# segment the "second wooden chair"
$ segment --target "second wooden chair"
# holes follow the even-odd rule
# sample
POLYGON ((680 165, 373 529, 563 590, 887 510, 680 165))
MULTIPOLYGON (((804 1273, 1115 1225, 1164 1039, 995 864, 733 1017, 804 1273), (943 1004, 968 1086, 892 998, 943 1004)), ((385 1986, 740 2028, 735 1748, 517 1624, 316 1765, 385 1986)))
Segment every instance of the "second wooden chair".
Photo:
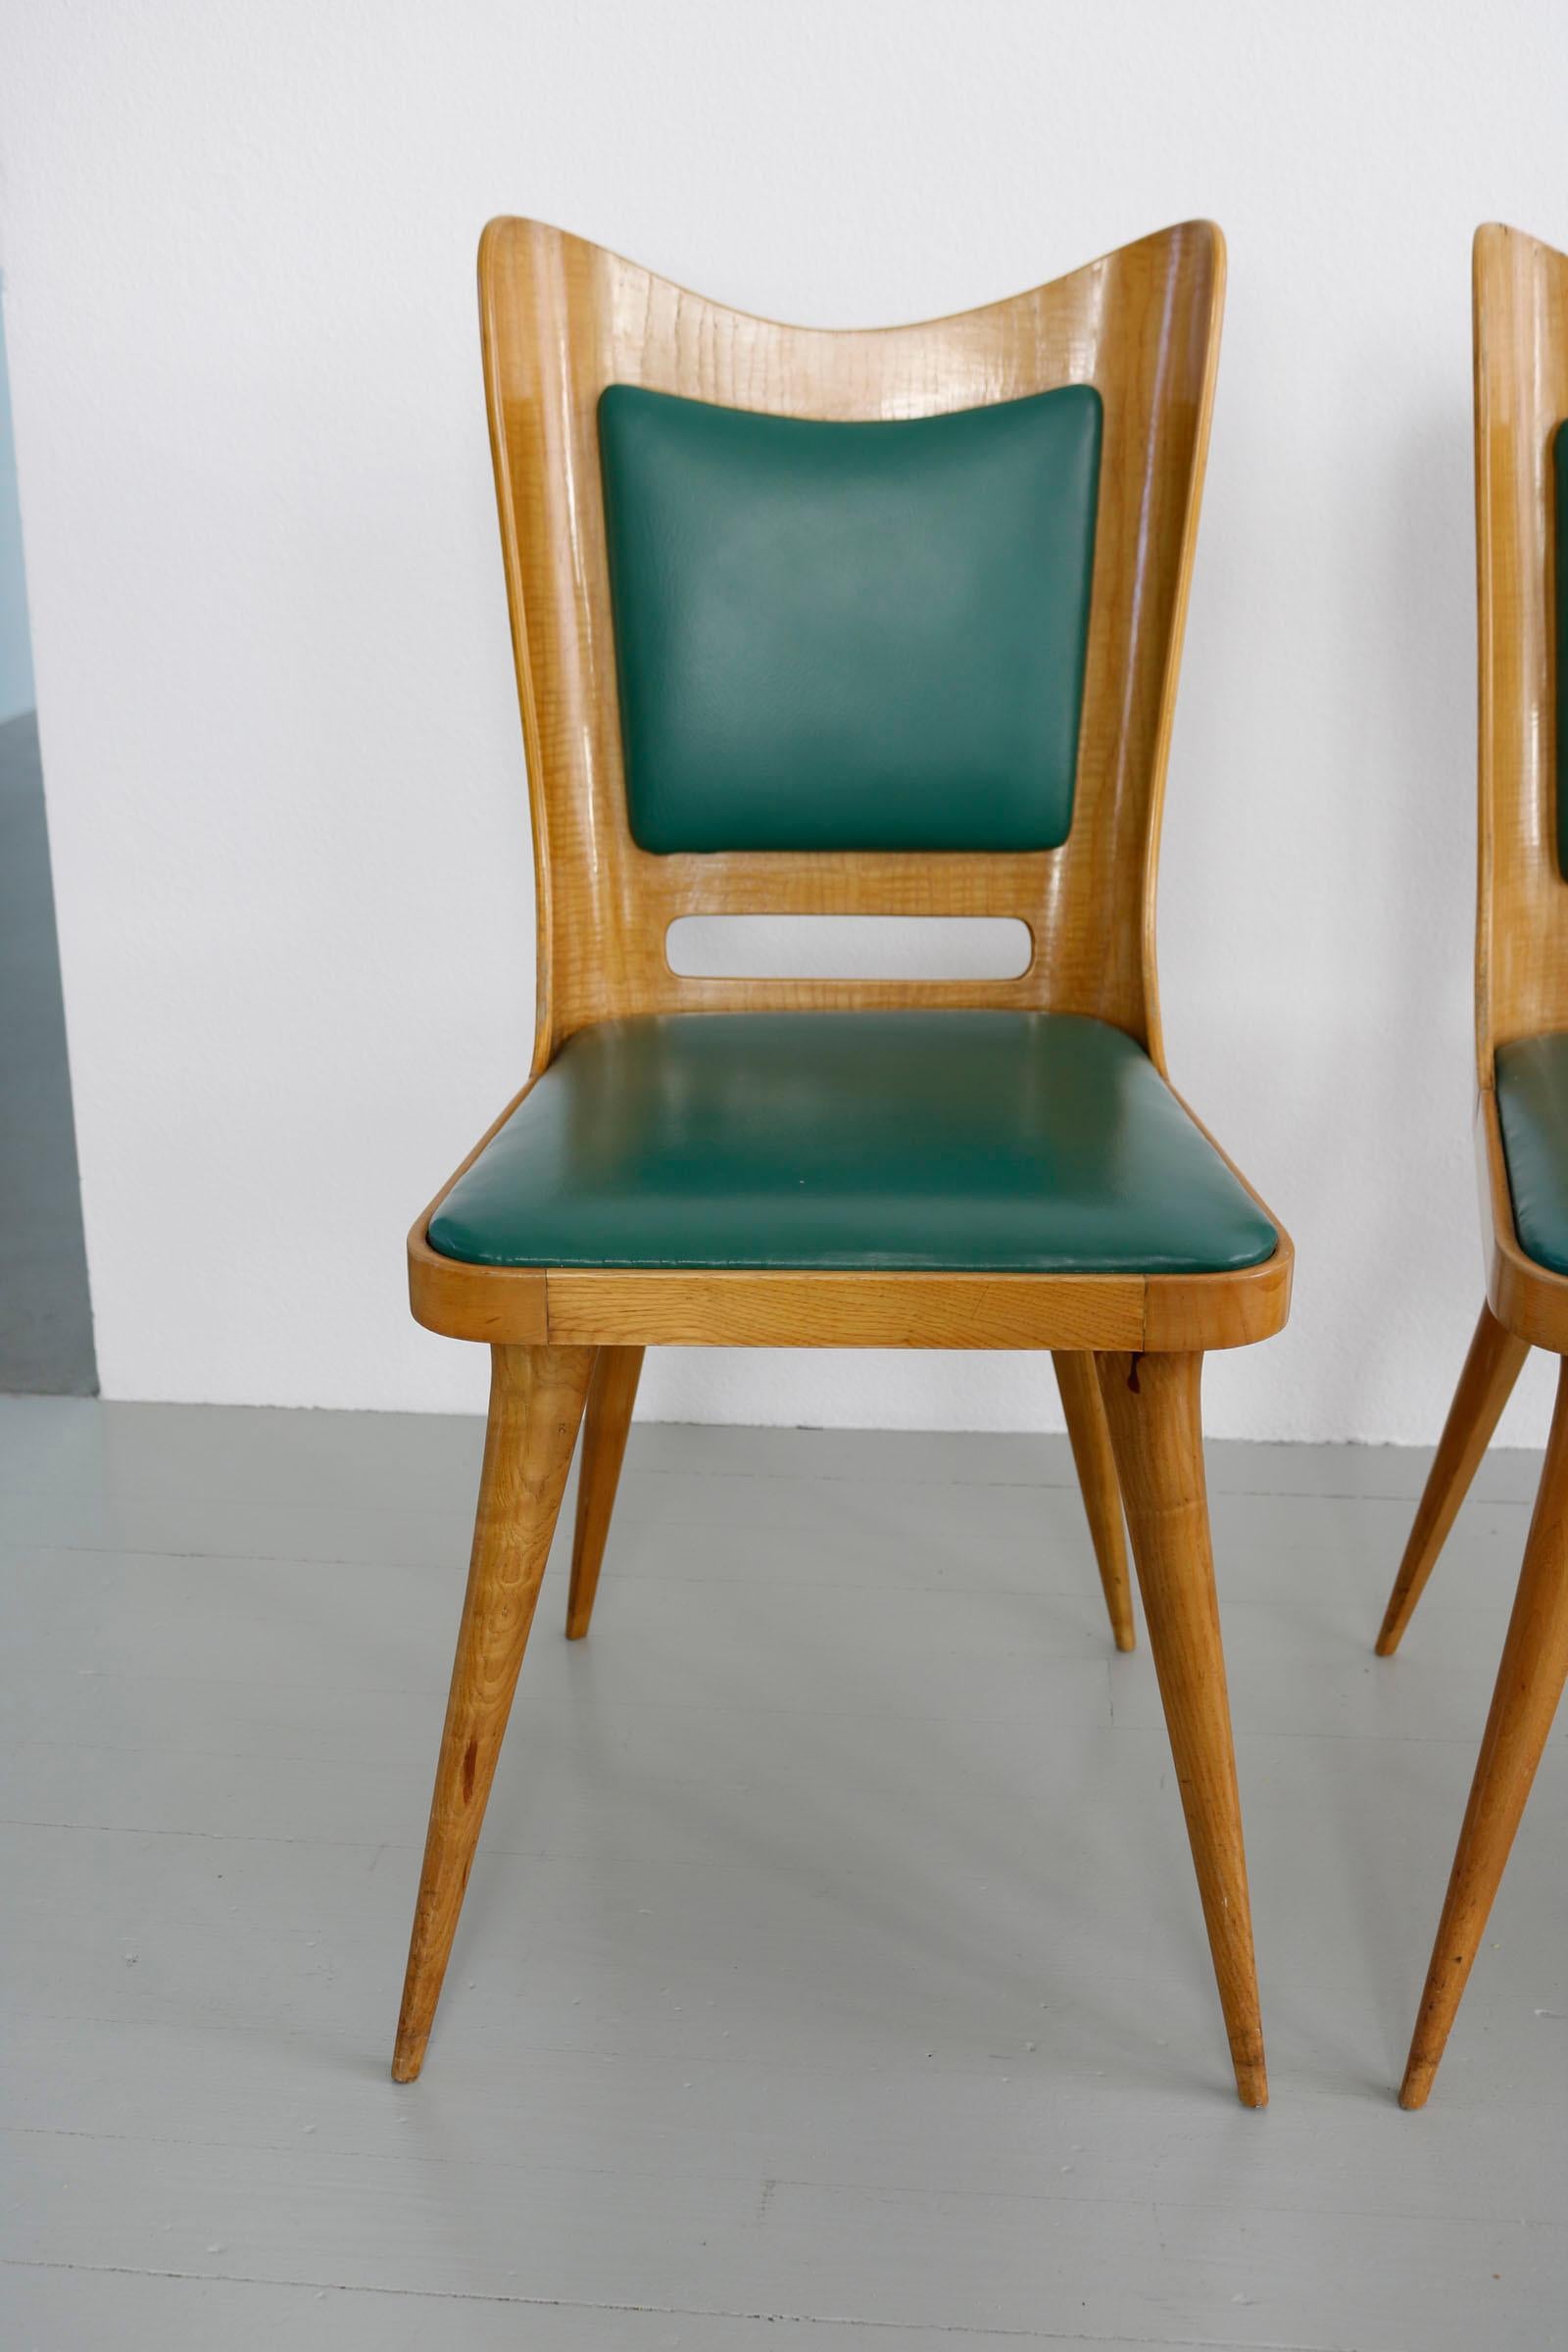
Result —
POLYGON ((1487 1262, 1487 1297, 1377 1642, 1385 1657, 1396 1650, 1532 1346, 1560 1357, 1555 1412, 1513 1612, 1401 2087, 1404 2107, 1424 2106, 1443 2056, 1568 1673, 1568 256, 1494 223, 1477 232, 1474 257, 1475 407, 1480 660, 1479 878, 1476 969, 1478 1094, 1476 1120, 1487 1262))

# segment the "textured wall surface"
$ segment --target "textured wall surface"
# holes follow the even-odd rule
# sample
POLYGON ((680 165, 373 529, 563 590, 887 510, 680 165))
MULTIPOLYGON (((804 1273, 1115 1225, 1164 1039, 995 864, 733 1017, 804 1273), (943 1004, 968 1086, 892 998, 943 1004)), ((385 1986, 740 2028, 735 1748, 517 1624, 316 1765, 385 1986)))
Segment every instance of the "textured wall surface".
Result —
MULTIPOLYGON (((1498 216, 1568 246, 1561 156, 1568 17, 1559 7, 1151 5, 709 5, 639 7, 183 0, 25 10, 10 0, 0 90, 0 229, 44 754, 101 1375, 108 1396, 390 1406, 476 1404, 483 1363, 407 1321, 400 1259, 406 1222, 514 1085, 530 1040, 532 932, 527 829, 477 363, 472 256, 483 219, 505 209, 551 218, 734 304, 829 325, 928 316, 1015 291, 1170 220, 1212 214, 1229 234, 1231 298, 1171 778, 1159 933, 1172 1073, 1292 1225, 1299 1248, 1297 1318, 1282 1341, 1210 1366, 1209 1423, 1227 1435, 1420 1440, 1436 1431, 1480 1293, 1469 1133, 1474 730, 1468 245, 1477 221, 1498 216)), ((1049 1369, 1037 1359, 680 1354, 650 1366, 644 1409, 672 1417, 1020 1427, 1055 1420, 1049 1369)), ((1543 1435, 1545 1389, 1538 1366, 1503 1434, 1543 1435)))

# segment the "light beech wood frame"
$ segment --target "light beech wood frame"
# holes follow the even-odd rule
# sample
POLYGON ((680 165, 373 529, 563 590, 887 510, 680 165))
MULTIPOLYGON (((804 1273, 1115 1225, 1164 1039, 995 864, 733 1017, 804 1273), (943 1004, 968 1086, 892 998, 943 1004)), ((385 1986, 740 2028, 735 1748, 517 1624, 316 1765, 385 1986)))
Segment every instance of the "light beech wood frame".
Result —
MULTIPOLYGON (((538 956, 537 1023, 529 1081, 489 1131, 494 1134, 568 1038, 597 1021, 665 1011, 941 1007, 1076 1011, 1122 1027, 1164 1071, 1154 960, 1154 896, 1161 805, 1217 358, 1225 253, 1218 229, 1199 220, 1158 233, 1025 295, 934 322, 863 332, 788 327, 705 301, 596 246, 536 222, 502 219, 484 231, 479 267, 485 376, 533 823, 538 956), (598 396, 614 382, 772 414, 843 420, 923 416, 1091 382, 1104 402, 1101 486, 1073 822, 1060 849, 1030 854, 645 853, 626 818, 597 434, 598 396), (1022 919, 1033 941, 1029 966, 1012 979, 844 981, 680 976, 664 952, 669 923, 692 913, 1000 915, 1022 919)), ((1264 2088, 1249 1926, 1241 1962, 1246 1887, 1208 1558, 1196 1396, 1202 1352, 1270 1337, 1288 1314, 1293 1257, 1288 1237, 1261 1266, 1202 1275, 498 1269, 455 1262, 429 1248, 426 1227, 448 1185, 408 1240, 412 1311, 429 1329, 492 1345, 504 1415, 558 1354, 580 1372, 588 1420, 567 1631, 586 1633, 643 1349, 651 1344, 1054 1350, 1115 1639, 1130 1645, 1132 1620, 1110 1451, 1141 1498, 1131 1524, 1141 1583, 1158 1582, 1162 1689, 1171 1720, 1200 1726, 1201 1800, 1188 1811, 1209 1923, 1233 1920, 1215 1959, 1243 2098, 1261 2104, 1264 2088), (1140 1378, 1140 1361, 1168 1354, 1172 1377, 1140 1378), (1098 1359, 1100 1380, 1079 1378, 1072 1358, 1098 1359), (1194 1642, 1168 1631, 1187 1608, 1194 1642)), ((515 1668, 492 1674, 472 1580, 518 1578, 480 1564, 497 1545, 484 1499, 419 1908, 446 1936, 416 1930, 394 2073, 417 2073, 456 1919, 449 1884, 470 1859, 500 1734, 480 1739, 463 1783, 475 1675, 505 1715, 515 1668)), ((527 1495, 556 1492, 550 1448, 527 1495)))
MULTIPOLYGON (((1474 243, 1474 378, 1479 666, 1479 804, 1476 958, 1477 1141, 1487 1297, 1376 1643, 1382 1656, 1396 1651, 1531 1347, 1568 1356, 1568 1280, 1527 1257, 1516 1233, 1494 1087, 1494 1052, 1509 1041, 1568 1029, 1568 895, 1556 850, 1555 593, 1552 435, 1568 414, 1568 255, 1495 222, 1479 228, 1474 243)), ((1399 2095, 1406 2109, 1425 2105, 1470 1973, 1568 1670, 1568 1370, 1564 1371, 1509 1635, 1399 2095)))

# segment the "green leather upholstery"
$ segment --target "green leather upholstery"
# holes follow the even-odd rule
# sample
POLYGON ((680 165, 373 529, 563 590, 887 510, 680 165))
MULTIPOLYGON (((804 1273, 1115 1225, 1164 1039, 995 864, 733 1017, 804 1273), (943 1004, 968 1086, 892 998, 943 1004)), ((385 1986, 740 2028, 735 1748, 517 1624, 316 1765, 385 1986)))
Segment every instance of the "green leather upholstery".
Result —
POLYGON ((1555 680, 1555 754, 1556 840, 1560 875, 1568 879, 1568 421, 1559 424, 1553 437, 1554 477, 1555 680))
POLYGON ((1095 387, 1076 384, 1019 400, 913 421, 838 422, 762 416, 615 384, 601 395, 599 421, 629 825, 636 842, 652 852, 749 850, 1027 851, 1059 847, 1071 824, 1097 516, 1102 403, 1095 387))
POLYGON ((1269 1258, 1276 1232, 1127 1034, 1091 1018, 1028 1012, 916 1011, 657 1015, 606 1024, 575 1035, 440 1206, 428 1229, 434 1250, 473 1263, 510 1265, 1169 1272, 1237 1269, 1269 1258))
POLYGON ((1525 1254, 1554 1272, 1568 1275, 1568 1033, 1550 1033, 1498 1046, 1494 1059, 1494 1083, 1517 1237, 1525 1254))

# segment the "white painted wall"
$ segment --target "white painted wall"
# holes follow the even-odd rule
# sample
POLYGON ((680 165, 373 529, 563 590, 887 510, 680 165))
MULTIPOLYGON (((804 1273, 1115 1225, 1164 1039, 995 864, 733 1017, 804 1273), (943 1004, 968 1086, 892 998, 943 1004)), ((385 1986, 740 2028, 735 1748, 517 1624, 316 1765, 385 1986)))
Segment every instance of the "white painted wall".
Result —
MULTIPOLYGON (((522 785, 476 356, 471 258, 483 219, 506 209, 557 220, 734 304, 829 324, 918 318, 1015 291, 1161 223, 1209 213, 1231 239, 1226 345, 1169 799, 1160 943, 1172 1070, 1296 1231, 1297 1318, 1282 1341, 1210 1366, 1209 1423, 1226 1435, 1420 1440, 1439 1424, 1480 1292, 1469 1139, 1473 737, 1468 245, 1477 220, 1500 216, 1568 246, 1563 138, 1568 15, 1559 5, 1189 5, 663 0, 661 6, 87 0, 72 9, 8 9, 0 88, 0 217, 44 748, 100 1365, 109 1396, 440 1407, 479 1401, 480 1353, 422 1335, 406 1318, 400 1254, 406 1221, 514 1086, 530 1038, 532 929, 522 785)), ((669 1417, 1017 1426, 1054 1421, 1048 1367, 1033 1358, 684 1355, 651 1369, 644 1409, 669 1417)), ((1504 1434, 1540 1438, 1545 1394, 1538 1371, 1504 1434)))
POLYGON ((0 724, 32 710, 34 702, 26 601, 4 329, 4 286, 0 282, 0 724))

